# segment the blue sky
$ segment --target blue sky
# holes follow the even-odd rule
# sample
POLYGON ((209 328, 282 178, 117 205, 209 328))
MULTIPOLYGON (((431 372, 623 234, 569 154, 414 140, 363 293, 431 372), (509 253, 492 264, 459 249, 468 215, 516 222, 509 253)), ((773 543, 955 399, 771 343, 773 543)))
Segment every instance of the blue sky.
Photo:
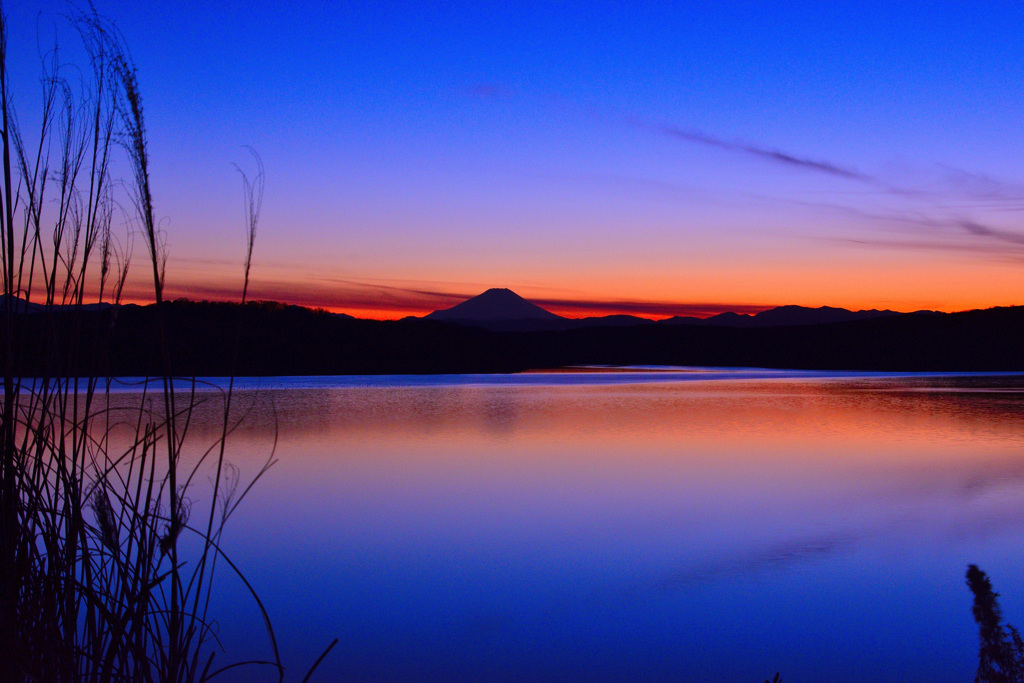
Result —
MULTIPOLYGON (((655 302, 672 311, 786 304, 953 309, 1019 303, 1024 279, 1024 168, 1024 51, 1024 7, 1010 3, 928 3, 500 4, 288 3, 163 4, 111 2, 96 7, 119 26, 136 62, 148 117, 155 192, 169 247, 168 287, 187 295, 231 298, 244 248, 239 181, 231 163, 247 164, 246 144, 258 150, 267 168, 267 190, 254 270, 257 295, 376 316, 424 312, 493 286, 508 286, 528 297, 573 302, 576 310, 612 312, 655 302)), ((48 46, 65 4, 42 2, 7 7, 14 101, 30 120, 37 41, 48 46)), ((75 33, 59 19, 56 30, 69 62, 74 60, 75 33)))

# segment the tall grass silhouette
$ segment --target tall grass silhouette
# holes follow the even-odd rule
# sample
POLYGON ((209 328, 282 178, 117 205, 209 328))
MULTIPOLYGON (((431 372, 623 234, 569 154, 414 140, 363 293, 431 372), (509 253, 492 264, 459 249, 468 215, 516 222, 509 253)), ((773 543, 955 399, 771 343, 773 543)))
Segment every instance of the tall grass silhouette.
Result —
MULTIPOLYGON (((270 666, 281 679, 284 673, 270 621, 257 594, 220 547, 225 525, 241 500, 273 463, 272 454, 247 483, 226 460, 224 443, 237 425, 231 411, 232 384, 223 390, 220 435, 197 454, 186 453, 185 443, 200 396, 196 380, 175 381, 162 308, 166 255, 151 191, 149 154, 142 97, 136 70, 121 34, 91 7, 86 12, 72 7, 69 19, 79 35, 87 63, 68 79, 56 45, 42 61, 42 104, 33 137, 20 128, 12 105, 7 69, 8 22, 0 6, 0 102, 3 186, 0 190, 0 253, 3 293, 0 341, 4 393, 0 429, 0 681, 200 681, 244 664, 270 666), (159 322, 151 347, 163 373, 140 384, 141 400, 126 404, 111 393, 112 378, 104 376, 104 335, 117 335, 117 312, 96 310, 121 301, 136 241, 142 239, 159 322), (215 622, 210 612, 215 574, 227 572, 246 586, 265 621, 270 658, 253 662, 219 663, 215 622), (46 370, 32 379, 19 378, 19 357, 42 344, 46 370), (21 323, 29 315, 45 317, 47 333, 42 340, 21 323), (83 325, 85 316, 103 314, 106 325, 83 325), (128 180, 114 182, 114 168, 128 168, 128 180)), ((263 187, 263 170, 257 155, 258 172, 252 180, 242 172, 248 238, 241 298, 245 301, 263 187)))

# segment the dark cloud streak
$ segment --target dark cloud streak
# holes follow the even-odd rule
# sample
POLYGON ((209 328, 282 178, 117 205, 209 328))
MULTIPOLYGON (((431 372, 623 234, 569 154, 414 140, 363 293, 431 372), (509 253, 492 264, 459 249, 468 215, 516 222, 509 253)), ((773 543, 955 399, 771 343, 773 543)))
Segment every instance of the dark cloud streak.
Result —
POLYGON ((675 138, 731 152, 744 154, 772 162, 822 173, 845 179, 857 181, 873 185, 880 184, 877 179, 854 169, 841 167, 830 162, 800 157, 780 150, 765 148, 747 143, 729 141, 700 132, 667 125, 654 126, 636 121, 633 124, 648 129, 653 129, 675 138))
POLYGON ((935 217, 924 211, 904 212, 872 212, 840 204, 807 202, 791 200, 793 204, 831 210, 882 224, 903 226, 902 234, 910 229, 917 239, 886 240, 851 238, 844 240, 860 244, 920 250, 953 251, 994 256, 1003 259, 1014 255, 1013 262, 1024 256, 1019 250, 1007 247, 1024 247, 1024 234, 1008 230, 988 226, 975 221, 961 218, 935 217), (968 243, 963 240, 974 237, 981 238, 968 243))
POLYGON ((1005 181, 986 174, 968 171, 950 166, 939 165, 947 173, 943 184, 958 195, 968 199, 994 202, 1000 204, 1007 202, 1015 202, 1018 207, 1024 208, 1024 185, 1005 181))
POLYGON ((957 225, 972 235, 976 235, 1011 244, 1024 246, 1024 235, 1004 230, 992 228, 967 220, 957 221, 957 225))
POLYGON ((703 302, 653 302, 618 300, 531 298, 532 302, 544 308, 555 309, 564 313, 571 311, 581 311, 592 314, 605 315, 609 314, 650 315, 661 317, 681 316, 706 317, 726 312, 754 314, 773 307, 771 306, 744 303, 738 304, 727 304, 703 302))
POLYGON ((836 237, 824 239, 860 247, 892 249, 914 251, 928 251, 949 252, 963 254, 967 253, 990 258, 997 261, 1017 264, 1024 263, 1024 251, 1001 249, 994 248, 990 245, 956 243, 922 239, 895 239, 836 237))

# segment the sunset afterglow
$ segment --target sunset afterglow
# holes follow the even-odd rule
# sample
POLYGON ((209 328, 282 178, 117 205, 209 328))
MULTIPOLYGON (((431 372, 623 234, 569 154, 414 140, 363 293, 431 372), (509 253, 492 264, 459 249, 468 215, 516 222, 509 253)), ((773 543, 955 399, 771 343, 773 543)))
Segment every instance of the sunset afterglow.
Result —
MULTIPOLYGON (((439 5, 280 3, 150 4, 115 0, 96 7, 117 22, 136 62, 148 120, 154 196, 167 248, 167 296, 234 301, 240 293, 245 241, 237 164, 248 170, 246 144, 258 151, 266 167, 266 196, 257 239, 251 296, 374 318, 398 318, 448 307, 492 287, 506 287, 558 314, 573 317, 624 313, 653 318, 762 310, 779 305, 950 311, 1021 304, 1024 287, 1024 173, 1021 166, 1024 65, 1018 40, 1024 29, 1024 7, 1017 5, 840 3, 583 5, 446 3, 439 5)), ((65 3, 47 0, 8 6, 11 89, 23 124, 38 114, 40 55, 59 40, 62 57, 74 62, 77 36, 64 19, 65 3)), ((153 299, 140 266, 126 289, 127 301, 153 299)))

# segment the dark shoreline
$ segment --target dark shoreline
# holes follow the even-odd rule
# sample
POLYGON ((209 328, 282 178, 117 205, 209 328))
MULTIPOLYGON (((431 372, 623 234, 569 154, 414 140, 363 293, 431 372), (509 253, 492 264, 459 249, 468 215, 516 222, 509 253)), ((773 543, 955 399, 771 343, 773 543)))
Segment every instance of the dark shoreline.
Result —
MULTIPOLYGON (((257 376, 511 373, 572 366, 688 366, 815 370, 939 372, 1024 371, 1024 307, 998 308, 957 313, 906 314, 866 320, 809 325, 752 328, 652 324, 588 327, 562 330, 496 331, 467 325, 419 319, 392 321, 361 320, 295 306, 260 302, 246 305, 181 301, 163 303, 166 335, 174 376, 257 376)), ((156 305, 102 310, 40 312, 12 316, 18 376, 142 376, 162 374, 156 305)))

